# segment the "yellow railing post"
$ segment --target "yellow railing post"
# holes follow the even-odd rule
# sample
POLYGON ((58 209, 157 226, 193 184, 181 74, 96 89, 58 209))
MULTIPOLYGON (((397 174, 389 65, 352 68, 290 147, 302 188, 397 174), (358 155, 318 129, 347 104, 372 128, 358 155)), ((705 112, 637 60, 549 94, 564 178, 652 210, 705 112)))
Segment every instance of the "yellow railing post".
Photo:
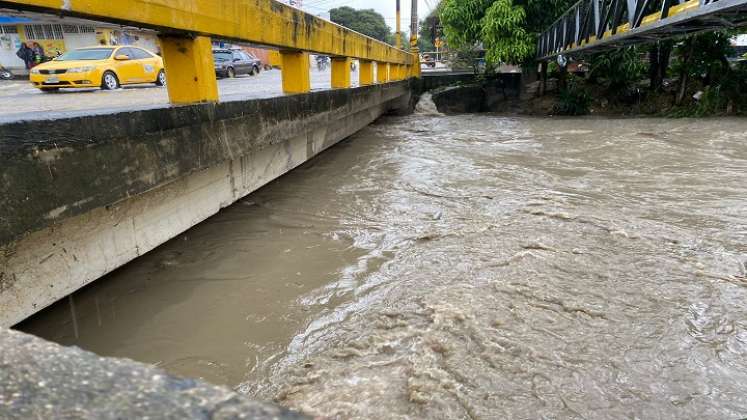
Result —
POLYGON ((411 11, 411 29, 410 38, 411 36, 410 45, 411 49, 410 51, 414 59, 411 77, 421 78, 420 54, 418 44, 418 0, 412 0, 411 11))
POLYGON ((413 63, 410 67, 409 75, 407 76, 417 78, 421 77, 421 69, 420 58, 419 53, 413 53, 412 55, 413 59, 413 63))
POLYGON ((218 91, 213 58, 211 41, 209 37, 197 36, 193 38, 165 36, 160 36, 161 46, 167 78, 167 86, 170 100, 172 104, 184 104, 200 102, 218 102, 218 91))
POLYGON ((396 64, 395 67, 395 80, 400 81, 404 79, 403 72, 403 70, 404 66, 400 64, 396 64))
POLYGON ((380 83, 387 83, 389 80, 389 63, 379 62, 377 64, 377 82, 380 83))
POLYGON ((332 57, 332 66, 331 70, 332 76, 331 84, 333 89, 350 88, 351 86, 351 67, 352 59, 345 57, 332 57))
POLYGON ((281 51, 281 72, 283 91, 288 94, 305 93, 310 92, 310 67, 309 54, 305 52, 293 51, 281 51))
POLYGON ((374 67, 372 61, 364 60, 359 61, 360 70, 359 77, 360 77, 359 82, 360 86, 366 86, 374 84, 374 67))

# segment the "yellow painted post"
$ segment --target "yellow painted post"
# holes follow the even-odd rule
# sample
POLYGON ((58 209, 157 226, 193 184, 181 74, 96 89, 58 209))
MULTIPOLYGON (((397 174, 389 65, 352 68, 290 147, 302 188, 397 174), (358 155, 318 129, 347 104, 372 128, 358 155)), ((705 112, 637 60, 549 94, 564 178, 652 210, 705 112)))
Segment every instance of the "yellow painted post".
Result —
POLYGON ((280 54, 279 51, 273 50, 272 50, 268 52, 268 64, 274 68, 280 69, 282 67, 280 54))
POLYGON ((351 69, 352 59, 344 57, 332 57, 332 79, 331 83, 333 89, 342 89, 351 87, 351 69))
POLYGON ((359 61, 360 72, 359 77, 360 77, 359 82, 360 86, 366 86, 374 84, 374 69, 372 61, 364 60, 359 61))
POLYGON ((310 67, 309 54, 305 52, 293 51, 281 51, 281 71, 283 91, 288 94, 302 93, 306 93, 310 91, 310 67))
POLYGON ((396 73, 395 80, 399 81, 405 79, 404 68, 406 67, 402 64, 398 64, 394 67, 396 67, 396 73))
POLYGON ((418 31, 419 27, 418 16, 418 0, 412 0, 411 13, 411 30, 410 37, 411 51, 414 61, 411 74, 411 77, 421 78, 421 74, 420 53, 418 45, 418 31))
POLYGON ((218 102, 218 90, 214 66, 211 41, 209 37, 199 36, 192 38, 161 36, 160 38, 165 70, 167 77, 167 86, 170 100, 172 104, 185 104, 203 102, 218 102))
POLYGON ((389 80, 389 63, 378 62, 377 65, 377 82, 380 83, 387 83, 389 80))
POLYGON ((410 67, 409 77, 413 77, 417 78, 421 77, 421 69, 420 56, 418 52, 413 52, 412 57, 413 63, 410 67))

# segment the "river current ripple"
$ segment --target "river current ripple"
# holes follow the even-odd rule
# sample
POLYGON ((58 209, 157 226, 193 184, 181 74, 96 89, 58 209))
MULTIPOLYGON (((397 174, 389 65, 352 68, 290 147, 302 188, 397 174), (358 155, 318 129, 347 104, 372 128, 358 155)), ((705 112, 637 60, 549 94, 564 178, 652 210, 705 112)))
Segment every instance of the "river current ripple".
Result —
POLYGON ((261 378, 249 378, 239 389, 313 414, 341 418, 666 418, 735 419, 747 417, 747 124, 741 120, 577 119, 508 118, 483 115, 438 116, 431 113, 384 120, 353 137, 337 155, 336 184, 324 191, 305 191, 310 202, 306 217, 336 217, 340 223, 331 236, 348 238, 356 248, 367 251, 345 276, 301 298, 305 305, 325 305, 336 296, 350 296, 344 303, 328 309, 292 339, 282 359, 273 361, 261 378))
POLYGON ((528 118, 485 115, 442 116, 426 101, 413 116, 385 118, 177 238, 25 322, 18 328, 67 345, 76 345, 103 355, 130 358, 162 367, 171 373, 231 386, 254 398, 269 400, 321 417, 347 419, 747 419, 747 121, 738 119, 681 120, 585 118, 528 118))

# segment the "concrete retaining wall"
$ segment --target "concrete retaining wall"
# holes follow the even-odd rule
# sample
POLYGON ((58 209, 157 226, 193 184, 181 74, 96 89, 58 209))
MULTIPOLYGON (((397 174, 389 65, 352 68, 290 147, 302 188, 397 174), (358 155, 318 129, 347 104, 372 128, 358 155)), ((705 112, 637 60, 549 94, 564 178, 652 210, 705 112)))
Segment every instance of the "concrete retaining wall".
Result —
POLYGON ((408 81, 346 90, 332 90, 270 99, 175 107, 108 115, 76 117, 62 120, 20 122, 0 125, 0 282, 0 326, 11 326, 61 298, 165 242, 364 127, 386 112, 409 106, 411 89, 408 81))
POLYGON ((418 82, 418 91, 423 92, 435 89, 440 87, 458 84, 468 84, 475 83, 477 79, 476 75, 471 72, 423 72, 421 78, 418 82))

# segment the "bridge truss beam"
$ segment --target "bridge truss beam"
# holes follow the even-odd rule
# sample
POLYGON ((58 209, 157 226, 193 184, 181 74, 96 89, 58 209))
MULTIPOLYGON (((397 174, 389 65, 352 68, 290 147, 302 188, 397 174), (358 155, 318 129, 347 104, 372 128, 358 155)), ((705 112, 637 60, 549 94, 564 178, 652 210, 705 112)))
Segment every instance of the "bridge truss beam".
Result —
POLYGON ((628 45, 665 39, 681 35, 744 25, 747 21, 747 0, 581 0, 570 9, 538 37, 537 56, 540 61, 545 61, 560 55, 572 55, 622 47, 628 45))

